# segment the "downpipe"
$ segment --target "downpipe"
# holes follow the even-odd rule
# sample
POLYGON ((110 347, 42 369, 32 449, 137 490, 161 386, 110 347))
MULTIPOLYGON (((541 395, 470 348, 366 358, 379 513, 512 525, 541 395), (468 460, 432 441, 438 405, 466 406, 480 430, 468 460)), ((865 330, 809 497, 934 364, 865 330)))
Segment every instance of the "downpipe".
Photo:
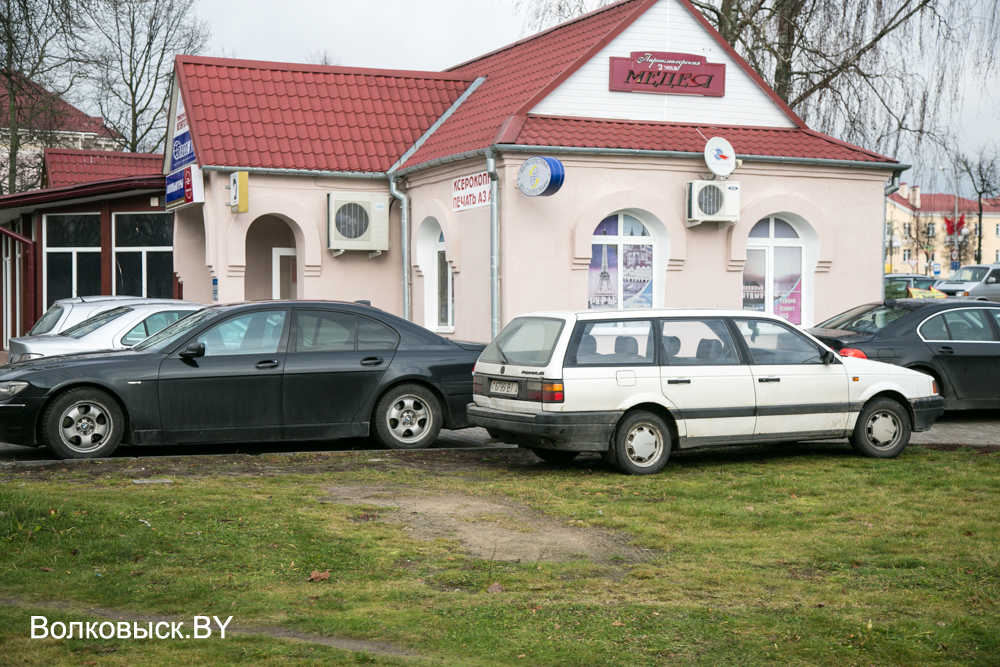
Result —
POLYGON ((494 147, 489 147, 486 151, 487 170, 490 180, 490 270, 491 292, 491 338, 495 338, 500 330, 499 243, 499 212, 498 189, 498 174, 496 168, 496 155, 494 147))
POLYGON ((393 174, 388 175, 390 194, 400 201, 401 211, 401 242, 402 274, 403 319, 411 321, 410 248, 409 218, 410 208, 409 196, 400 190, 397 186, 397 177, 393 174))
POLYGON ((891 256, 892 249, 886 247, 887 239, 887 219, 888 197, 899 190, 902 170, 897 170, 892 173, 892 178, 890 184, 884 188, 883 214, 882 237, 882 246, 880 255, 882 280, 881 281, 881 297, 884 302, 885 299, 885 269, 888 258, 891 256))

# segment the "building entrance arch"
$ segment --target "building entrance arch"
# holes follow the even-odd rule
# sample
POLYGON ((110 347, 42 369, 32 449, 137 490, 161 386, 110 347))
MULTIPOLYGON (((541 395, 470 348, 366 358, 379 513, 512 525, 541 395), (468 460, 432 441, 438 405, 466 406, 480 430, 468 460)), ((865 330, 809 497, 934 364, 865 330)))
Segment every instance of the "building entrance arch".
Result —
POLYGON ((299 291, 295 235, 291 227, 282 219, 273 215, 263 215, 254 220, 247 229, 245 247, 246 267, 244 277, 244 299, 249 300, 265 300, 275 298, 300 299, 299 291))

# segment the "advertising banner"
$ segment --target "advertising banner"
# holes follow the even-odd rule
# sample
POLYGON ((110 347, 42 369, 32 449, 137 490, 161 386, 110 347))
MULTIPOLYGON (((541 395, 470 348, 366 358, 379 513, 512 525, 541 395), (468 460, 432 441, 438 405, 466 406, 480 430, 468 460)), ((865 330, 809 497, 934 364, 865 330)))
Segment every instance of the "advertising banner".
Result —
POLYGON ((201 170, 197 165, 191 165, 170 174, 166 177, 166 209, 171 210, 192 204, 204 202, 204 185, 201 170))
POLYGON ((489 205, 491 195, 489 175, 484 171, 479 173, 453 180, 452 194, 453 202, 453 211, 460 211, 489 205))
POLYGON ((774 314, 784 318, 794 324, 801 324, 802 306, 802 295, 801 248, 795 247, 775 247, 774 252, 774 314))
POLYGON ((173 137, 170 149, 170 172, 174 172, 185 166, 195 162, 195 155, 186 113, 181 95, 178 92, 176 113, 173 122, 173 137))
POLYGON ((609 87, 611 91, 693 95, 722 97, 725 93, 725 63, 708 63, 703 56, 680 53, 658 52, 632 52, 630 58, 610 57, 610 82, 609 87))

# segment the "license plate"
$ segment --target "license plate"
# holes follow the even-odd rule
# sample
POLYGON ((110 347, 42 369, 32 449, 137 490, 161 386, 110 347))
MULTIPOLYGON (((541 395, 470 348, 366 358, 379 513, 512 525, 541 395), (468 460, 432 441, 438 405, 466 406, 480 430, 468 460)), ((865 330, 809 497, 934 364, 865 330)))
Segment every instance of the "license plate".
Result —
POLYGON ((518 393, 518 386, 517 382, 492 380, 491 383, 491 393, 516 396, 518 393))

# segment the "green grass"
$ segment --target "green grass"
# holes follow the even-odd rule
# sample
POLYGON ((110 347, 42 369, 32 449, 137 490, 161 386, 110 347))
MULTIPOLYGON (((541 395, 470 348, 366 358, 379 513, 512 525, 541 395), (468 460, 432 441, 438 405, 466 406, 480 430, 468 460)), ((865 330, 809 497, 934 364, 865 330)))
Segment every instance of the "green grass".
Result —
POLYGON ((16 469, 0 475, 0 599, 0 639, 8 665, 328 664, 571 665, 1000 665, 1000 455, 965 450, 944 452, 915 448, 893 461, 862 459, 840 446, 814 445, 677 454, 661 475, 631 478, 612 472, 595 458, 560 469, 534 463, 524 452, 452 452, 379 453, 384 462, 368 463, 366 454, 145 461, 146 470, 125 469, 136 462, 55 466, 45 472, 16 469), (539 514, 567 525, 623 533, 649 556, 642 562, 625 560, 512 563, 472 558, 455 539, 416 540, 385 506, 332 504, 323 487, 354 484, 467 495, 524 503, 539 514), (230 635, 201 641, 97 640, 29 640, 29 617, 38 613, 52 620, 102 620, 85 612, 89 605, 135 615, 176 615, 180 621, 198 614, 233 616, 232 626, 269 626, 326 636, 388 642, 419 655, 413 658, 350 651, 265 636, 230 635), (170 476, 172 485, 133 485, 130 479, 170 476), (330 578, 317 584, 304 581, 312 570, 330 570, 330 578), (504 587, 498 595, 485 592, 493 581, 504 587))

